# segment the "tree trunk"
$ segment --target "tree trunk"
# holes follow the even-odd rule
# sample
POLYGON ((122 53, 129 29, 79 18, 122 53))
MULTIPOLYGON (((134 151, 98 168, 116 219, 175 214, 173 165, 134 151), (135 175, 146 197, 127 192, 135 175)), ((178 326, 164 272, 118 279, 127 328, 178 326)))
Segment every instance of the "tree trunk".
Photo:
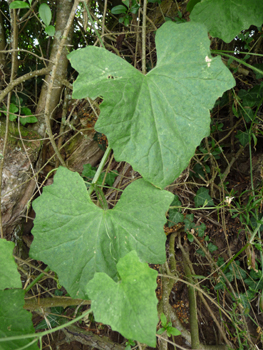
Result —
MULTIPOLYGON (((73 2, 69 0, 57 0, 56 23, 56 30, 50 56, 50 61, 49 66, 53 67, 53 63, 55 59, 60 41, 64 31, 70 13, 72 8, 73 2)), ((62 51, 57 68, 56 72, 56 76, 53 84, 52 97, 51 97, 49 109, 51 112, 50 118, 55 117, 55 113, 60 103, 61 92, 63 85, 61 80, 66 79, 67 75, 67 71, 68 63, 67 55, 69 52, 67 46, 65 46, 62 51)), ((47 86, 50 82, 50 74, 45 76, 45 78, 42 87, 41 92, 36 111, 36 113, 38 116, 38 122, 31 127, 44 137, 46 132, 46 128, 44 114, 45 107, 46 103, 47 93, 47 86)), ((71 45, 73 30, 73 25, 66 40, 66 45, 71 45)))

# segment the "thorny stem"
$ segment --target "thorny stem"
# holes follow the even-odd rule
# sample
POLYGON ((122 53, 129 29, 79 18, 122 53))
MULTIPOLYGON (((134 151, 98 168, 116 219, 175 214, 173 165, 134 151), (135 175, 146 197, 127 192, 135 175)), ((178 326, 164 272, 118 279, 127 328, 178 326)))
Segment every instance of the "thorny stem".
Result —
POLYGON ((31 311, 53 307, 61 307, 65 308, 69 306, 80 305, 90 305, 92 301, 88 300, 78 299, 74 299, 67 297, 58 297, 54 296, 56 297, 43 298, 39 299, 33 298, 35 299, 29 299, 25 298, 25 303, 23 307, 23 308, 31 311))

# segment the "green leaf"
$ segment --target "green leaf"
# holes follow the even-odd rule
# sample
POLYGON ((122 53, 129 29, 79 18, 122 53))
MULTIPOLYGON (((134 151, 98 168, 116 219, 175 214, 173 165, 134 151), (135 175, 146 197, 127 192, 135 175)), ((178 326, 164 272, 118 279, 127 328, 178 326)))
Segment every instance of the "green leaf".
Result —
POLYGON ((164 263, 166 259, 165 254, 165 244, 166 238, 163 227, 166 221, 165 213, 174 196, 169 192, 160 190, 141 179, 135 181, 126 188, 114 209, 104 210, 96 206, 91 200, 87 193, 85 183, 78 173, 74 173, 63 167, 59 167, 52 185, 45 187, 41 196, 32 203, 36 214, 33 231, 34 238, 29 255, 37 260, 41 260, 48 264, 50 268, 58 274, 60 282, 67 290, 72 297, 85 298, 86 285, 93 277, 96 272, 106 272, 113 280, 117 278, 116 262, 132 250, 136 250, 141 260, 150 263, 164 263))
POLYGON ((51 25, 50 25, 46 27, 45 28, 45 32, 50 36, 54 36, 55 34, 55 27, 51 25))
POLYGON ((186 10, 187 8, 187 11, 191 13, 195 5, 201 1, 202 0, 190 0, 187 5, 186 10))
MULTIPOLYGON (((83 170, 81 175, 82 177, 86 177, 88 181, 92 181, 92 180, 94 177, 96 172, 96 168, 92 167, 91 164, 84 164, 83 166, 83 170)), ((98 184, 100 184, 103 182, 99 183, 99 182, 98 180, 98 184)))
POLYGON ((203 237, 205 233, 206 227, 207 226, 203 223, 201 223, 201 225, 195 227, 196 232, 197 230, 198 236, 199 237, 203 237))
POLYGON ((219 267, 224 264, 224 258, 220 256, 219 255, 217 262, 217 266, 219 267))
POLYGON ((128 8, 129 8, 130 2, 129 0, 122 0, 122 3, 128 8))
POLYGON ((205 254, 203 250, 201 249, 199 249, 195 252, 204 257, 205 257, 205 254))
MULTIPOLYGON (((164 328, 160 328, 157 332, 157 334, 161 335, 162 334, 167 330, 164 328)), ((148 1, 149 3, 149 0, 148 1)))
POLYGON ((161 323, 164 328, 167 324, 167 319, 164 313, 162 313, 160 319, 161 317, 161 323))
MULTIPOLYGON (((18 112, 18 108, 15 104, 11 103, 10 102, 9 115, 9 120, 12 121, 16 120, 17 116, 14 114, 12 113, 16 113, 18 112)), ((6 107, 1 108, 3 109, 3 112, 6 116, 7 114, 6 107)))
POLYGON ((170 335, 177 336, 181 334, 181 332, 177 329, 173 327, 168 327, 167 330, 167 334, 169 333, 170 335))
POLYGON ((32 114, 31 110, 30 109, 26 107, 22 107, 21 109, 21 113, 24 115, 28 115, 31 116, 32 114))
MULTIPOLYGON (((22 284, 21 282, 20 275, 17 270, 17 266, 14 259, 13 254, 13 250, 15 246, 15 243, 8 241, 4 239, 0 239, 0 264, 1 268, 0 281, 0 290, 2 290, 8 288, 22 288, 22 284)), ((0 302, 1 304, 1 299, 0 302)))
POLYGON ((211 206, 214 206, 214 203, 212 199, 209 194, 209 189, 202 187, 196 192, 196 195, 194 199, 195 205, 197 208, 200 207, 204 206, 205 203, 207 207, 211 206))
POLYGON ((250 25, 261 26, 263 21, 262 17, 263 9, 263 2, 260 0, 203 0, 195 5, 190 15, 191 21, 204 24, 206 25, 207 29, 211 36, 221 38, 227 43, 233 40, 235 36, 239 34, 243 30, 248 29, 250 25))
POLYGON ((28 350, 38 350, 37 342, 27 347, 25 346, 30 343, 33 339, 22 339, 23 334, 24 335, 36 333, 35 332, 32 322, 32 314, 27 311, 23 309, 24 303, 24 296, 25 292, 21 289, 16 289, 12 290, 8 290, 0 291, 0 300, 1 304, 0 311, 0 336, 1 340, 6 337, 21 336, 21 339, 17 340, 2 342, 0 344, 0 350, 15 350, 24 347, 28 350))
MULTIPOLYGON (((175 223, 176 224, 180 222, 183 222, 184 218, 184 216, 181 212, 180 214, 180 209, 173 208, 169 210, 169 216, 168 227, 172 227, 175 223)), ((171 202, 171 206, 180 206, 182 205, 180 199, 179 201, 179 197, 176 195, 175 194, 172 204, 171 202)))
POLYGON ((243 147, 244 145, 244 147, 248 144, 249 140, 249 132, 247 131, 243 132, 243 131, 238 130, 238 132, 235 136, 240 142, 243 147))
POLYGON ((34 116, 28 116, 30 117, 21 118, 20 116, 20 121, 22 125, 26 125, 28 123, 35 123, 39 120, 34 116))
POLYGON ((118 5, 116 6, 111 9, 111 13, 114 14, 126 14, 128 9, 127 8, 126 6, 122 5, 118 5))
POLYGON ((155 290, 157 286, 156 281, 157 275, 157 271, 150 269, 147 263, 141 263, 135 251, 131 251, 117 263, 117 269, 122 281, 114 282, 106 273, 96 273, 94 277, 87 285, 87 291, 92 301, 91 306, 97 322, 101 322, 105 324, 109 324, 113 330, 120 332, 123 336, 129 339, 133 339, 146 344, 152 347, 156 347, 156 328, 158 320, 157 311, 157 305, 158 301, 156 297, 155 290))
POLYGON ((17 118, 17 116, 13 114, 9 114, 9 120, 11 121, 15 121, 17 118))
POLYGON ((117 173, 111 172, 109 173, 107 173, 106 178, 105 182, 106 180, 106 182, 109 186, 113 186, 115 180, 118 175, 117 173))
POLYGON ((263 77, 263 64, 261 63, 257 64, 254 64, 254 67, 259 68, 257 69, 261 70, 262 73, 261 73, 257 71, 255 73, 256 79, 262 79, 263 77))
POLYGON ((184 221, 184 215, 181 213, 180 213, 178 209, 170 209, 169 212, 169 218, 168 227, 170 227, 174 226, 174 225, 184 221))
POLYGON ((210 253, 212 253, 218 249, 219 248, 215 245, 211 243, 208 244, 208 249, 210 253))
POLYGON ((50 26, 49 25, 51 21, 52 15, 50 8, 46 3, 42 3, 39 8, 39 15, 42 20, 46 26, 50 26))
POLYGON ((193 214, 189 214, 187 215, 186 216, 186 217, 183 222, 184 222, 185 226, 184 224, 184 228, 186 231, 191 229, 191 228, 195 227, 195 226, 194 222, 193 224, 194 216, 193 214))
POLYGON ((263 96, 263 86, 261 85, 255 85, 252 89, 248 90, 241 89, 238 94, 238 97, 242 100, 243 104, 243 106, 248 107, 253 107, 257 105, 261 100, 263 96))
MULTIPOLYGON (((96 168, 91 166, 91 164, 84 164, 83 167, 83 171, 81 175, 82 177, 86 177, 87 179, 87 181, 91 182, 94 177, 97 170, 96 168)), ((109 186, 112 186, 115 180, 115 178, 119 175, 112 172, 108 173, 107 173, 105 181, 109 186)), ((98 185, 102 185, 105 174, 106 173, 102 172, 97 182, 98 185)))
POLYGON ((105 134, 109 140, 109 144, 114 150, 115 160, 120 161, 125 160, 148 181, 159 187, 163 188, 175 180, 187 166, 202 138, 209 134, 210 118, 210 110, 213 106, 216 99, 226 90, 234 86, 235 81, 232 75, 222 62, 220 57, 210 57, 210 43, 204 25, 187 22, 179 25, 168 21, 157 30, 156 39, 157 55, 158 59, 156 67, 145 76, 126 61, 105 49, 91 46, 73 52, 68 55, 72 65, 79 73, 78 77, 73 86, 73 98, 79 99, 89 97, 93 99, 101 95, 105 100, 100 104, 101 112, 95 127, 97 131, 105 134))
POLYGON ((28 8, 30 7, 28 3, 21 1, 13 1, 10 5, 10 9, 17 9, 28 8))
POLYGON ((187 237, 190 243, 192 243, 194 240, 194 238, 192 234, 188 233, 187 232, 187 237))

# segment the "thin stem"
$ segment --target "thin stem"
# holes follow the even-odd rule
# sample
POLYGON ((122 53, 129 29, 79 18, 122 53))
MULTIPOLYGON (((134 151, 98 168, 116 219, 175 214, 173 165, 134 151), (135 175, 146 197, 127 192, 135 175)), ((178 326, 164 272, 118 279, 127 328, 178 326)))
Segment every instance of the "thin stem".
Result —
MULTIPOLYGON (((34 279, 28 286, 25 290, 26 293, 46 274, 42 273, 34 279)), ((49 272, 50 270, 51 269, 47 266, 44 270, 44 272, 49 272)))
POLYGON ((84 4, 84 5, 86 9, 89 19, 91 22, 94 30, 100 42, 102 47, 105 48, 103 41, 95 25, 89 10, 87 5, 85 1, 84 4))
POLYGON ((211 50, 211 53, 216 54, 217 54, 228 57, 251 69, 258 73, 263 74, 262 70, 258 69, 259 68, 254 67, 251 65, 242 60, 235 57, 234 56, 223 53, 216 50, 211 50))
POLYGON ((143 5, 143 15, 142 32, 142 72, 145 76, 146 74, 146 20, 147 4, 147 0, 144 0, 143 5))
POLYGON ((55 332, 64 328, 80 320, 92 312, 93 312, 92 309, 89 309, 89 310, 85 312, 81 315, 70 321, 64 324, 47 331, 41 332, 42 333, 27 334, 16 336, 8 337, 4 338, 0 338, 0 343, 3 342, 11 341, 15 340, 24 339, 36 338, 39 339, 44 336, 55 332))
POLYGON ((109 155, 111 151, 111 147, 108 147, 105 152, 98 168, 96 172, 91 185, 88 192, 89 196, 91 195, 94 189, 94 186, 98 180, 101 173, 109 155))

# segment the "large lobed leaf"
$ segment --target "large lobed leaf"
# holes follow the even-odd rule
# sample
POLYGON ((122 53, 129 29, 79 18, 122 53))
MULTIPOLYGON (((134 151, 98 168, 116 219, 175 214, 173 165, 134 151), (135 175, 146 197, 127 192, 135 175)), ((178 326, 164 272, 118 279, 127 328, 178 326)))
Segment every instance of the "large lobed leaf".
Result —
MULTIPOLYGON (((0 264, 1 268, 0 279, 0 290, 3 290, 7 288, 22 288, 22 284, 21 282, 20 275, 17 270, 17 266, 14 259, 13 255, 13 251, 15 246, 14 242, 7 241, 4 239, 0 239, 0 264)), ((1 298, 0 301, 1 303, 1 298)))
POLYGON ((261 26, 263 22, 263 0, 203 0, 195 5, 190 15, 191 21, 205 24, 210 34, 214 37, 220 38, 227 43, 233 40, 235 36, 239 34, 243 30, 247 29, 252 25, 261 26))
POLYGON ((97 131, 106 134, 110 145, 114 150, 116 160, 129 162, 146 180, 161 188, 165 187, 177 178, 188 164, 202 138, 209 134, 210 116, 209 110, 213 107, 215 100, 226 90, 234 86, 235 82, 231 74, 218 57, 214 58, 210 57, 209 41, 206 27, 200 24, 188 23, 178 25, 172 22, 166 22, 156 33, 157 65, 145 76, 124 60, 117 56, 101 48, 89 46, 83 49, 72 52, 68 57, 72 65, 79 73, 78 77, 73 86, 73 98, 80 98, 89 97, 93 99, 99 96, 103 97, 100 116, 95 126, 97 131))
POLYGON ((33 202, 33 207, 36 213, 33 230, 34 240, 31 246, 30 255, 35 259, 44 261, 53 270, 58 274, 61 283, 68 291, 72 297, 87 298, 85 293, 87 284, 94 276, 95 272, 104 272, 116 280, 116 263, 131 250, 135 250, 142 261, 150 263, 165 263, 165 245, 166 237, 162 228, 166 221, 165 214, 174 196, 169 192, 160 190, 141 179, 134 182, 125 189, 117 205, 112 210, 104 210, 98 207, 93 203, 88 195, 85 184, 79 174, 60 167, 55 175, 53 184, 44 188, 43 194, 33 202))
POLYGON ((125 257, 121 258, 117 265, 117 269, 122 281, 114 282, 106 273, 96 273, 93 279, 88 283, 87 290, 92 300, 92 308, 96 321, 109 325, 128 339, 134 339, 152 347, 156 347, 156 328, 158 320, 157 311, 157 300, 155 292, 156 286, 157 271, 150 269, 148 264, 140 262, 135 251, 130 251, 125 257))
POLYGON ((21 289, 17 289, 13 290, 8 290, 0 291, 0 300, 1 304, 0 309, 0 350, 16 350, 21 348, 29 350, 35 350, 39 349, 36 342, 33 344, 27 345, 32 342, 32 339, 23 339, 23 335, 34 334, 35 330, 32 323, 32 314, 27 311, 23 309, 24 303, 24 296, 25 292, 21 289), (10 341, 4 341, 2 339, 14 336, 21 336, 21 339, 14 340, 10 341))

